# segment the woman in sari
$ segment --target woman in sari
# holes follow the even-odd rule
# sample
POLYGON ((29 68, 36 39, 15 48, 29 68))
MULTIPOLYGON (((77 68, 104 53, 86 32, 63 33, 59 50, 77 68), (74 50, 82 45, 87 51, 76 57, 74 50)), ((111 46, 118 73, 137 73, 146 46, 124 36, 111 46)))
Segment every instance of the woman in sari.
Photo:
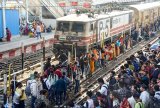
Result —
POLYGON ((90 69, 91 75, 95 70, 95 60, 94 55, 93 53, 90 59, 90 69))

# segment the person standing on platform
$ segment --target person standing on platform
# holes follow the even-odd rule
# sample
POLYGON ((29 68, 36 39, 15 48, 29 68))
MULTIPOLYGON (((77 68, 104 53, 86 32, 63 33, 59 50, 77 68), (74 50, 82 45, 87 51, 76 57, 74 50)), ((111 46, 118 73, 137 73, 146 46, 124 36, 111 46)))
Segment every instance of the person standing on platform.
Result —
POLYGON ((64 76, 63 76, 58 80, 56 81, 55 86, 56 92, 55 90, 56 94, 56 103, 57 105, 61 105, 63 100, 65 101, 67 88, 66 83, 64 80, 64 76), (63 96, 64 99, 62 99, 63 96))
POLYGON ((93 99, 90 98, 94 95, 93 94, 91 91, 89 91, 85 94, 87 94, 87 100, 84 104, 83 106, 86 108, 95 108, 93 99))
POLYGON ((141 92, 139 99, 140 98, 141 99, 143 104, 144 104, 144 108, 147 108, 149 104, 150 99, 150 95, 148 91, 147 90, 147 86, 144 84, 142 84, 140 88, 141 92))
POLYGON ((136 103, 134 108, 145 108, 144 104, 140 98, 140 97, 138 93, 134 95, 135 101, 136 99, 136 103))
POLYGON ((9 29, 7 27, 6 29, 6 33, 7 37, 6 38, 7 42, 10 42, 11 40, 11 33, 9 29))
MULTIPOLYGON (((20 93, 21 91, 21 95, 19 103, 19 108, 25 108, 25 100, 27 99, 26 95, 24 91, 24 89, 21 89, 20 93)), ((22 87, 22 83, 20 83, 21 85, 22 87)))
POLYGON ((37 35, 37 39, 39 39, 39 37, 42 38, 41 35, 41 28, 40 24, 37 24, 36 31, 37 35))
POLYGON ((21 82, 17 83, 17 86, 13 99, 14 106, 13 104, 14 108, 25 108, 25 104, 24 101, 26 98, 26 96, 24 90, 22 88, 22 84, 21 82))
POLYGON ((30 88, 31 92, 31 108, 35 108, 34 104, 35 104, 36 99, 38 99, 40 95, 40 93, 39 95, 40 91, 44 88, 42 88, 42 83, 40 81, 40 77, 38 73, 39 72, 35 72, 34 74, 34 78, 31 82, 30 88))

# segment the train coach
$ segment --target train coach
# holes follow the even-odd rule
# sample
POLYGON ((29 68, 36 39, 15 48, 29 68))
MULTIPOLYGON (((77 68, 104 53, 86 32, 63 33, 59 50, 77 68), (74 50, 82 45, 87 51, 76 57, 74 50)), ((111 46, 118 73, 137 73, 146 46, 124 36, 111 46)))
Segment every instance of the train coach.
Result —
POLYGON ((132 19, 133 15, 133 11, 131 10, 127 11, 114 11, 110 13, 106 14, 98 14, 91 17, 87 14, 83 14, 77 15, 78 14, 73 14, 59 18, 57 20, 57 26, 55 34, 54 43, 55 41, 54 47, 58 49, 66 49, 70 51, 72 51, 74 46, 75 47, 77 48, 77 51, 85 52, 89 50, 89 46, 94 45, 92 44, 98 43, 100 44, 102 40, 105 41, 107 40, 112 41, 115 39, 113 38, 119 35, 117 34, 120 34, 126 31, 130 31, 133 25, 132 19))
MULTIPOLYGON (((62 17, 57 19, 57 26, 54 38, 54 47, 57 49, 65 49, 73 53, 75 48, 76 48, 78 54, 81 54, 78 52, 88 52, 89 49, 95 44, 100 44, 105 42, 109 42, 115 44, 118 39, 121 40, 126 40, 130 41, 129 35, 131 34, 131 29, 135 27, 137 28, 141 25, 144 26, 147 24, 152 24, 159 18, 160 14, 160 2, 155 2, 151 3, 148 3, 132 5, 128 6, 129 9, 125 11, 113 11, 109 13, 103 14, 96 14, 89 16, 91 15, 85 14, 73 14, 62 17)), ((131 42, 127 42, 128 44, 131 42)), ((131 45, 126 45, 129 46, 131 45)))
POLYGON ((151 3, 144 3, 140 4, 132 5, 129 6, 130 9, 134 10, 134 19, 135 25, 137 28, 141 25, 143 27, 152 23, 153 25, 158 18, 159 18, 160 14, 160 2, 153 2, 151 3))

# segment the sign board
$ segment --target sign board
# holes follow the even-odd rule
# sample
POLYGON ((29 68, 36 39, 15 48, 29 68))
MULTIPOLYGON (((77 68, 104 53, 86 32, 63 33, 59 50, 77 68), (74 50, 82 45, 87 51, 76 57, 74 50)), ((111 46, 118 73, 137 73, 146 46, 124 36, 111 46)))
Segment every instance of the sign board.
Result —
POLYGON ((60 8, 61 7, 65 7, 67 5, 64 3, 59 3, 60 8))
POLYGON ((111 22, 112 22, 111 28, 113 29, 124 25, 129 24, 129 14, 126 14, 118 16, 112 18, 111 22))
POLYGON ((110 19, 108 18, 100 20, 98 22, 98 39, 97 37, 98 41, 100 41, 104 34, 104 39, 105 39, 110 36, 110 19))
POLYGON ((91 8, 91 4, 86 2, 87 3, 83 3, 83 7, 86 8, 91 8))
POLYGON ((71 2, 71 6, 77 6, 78 4, 78 2, 71 2))

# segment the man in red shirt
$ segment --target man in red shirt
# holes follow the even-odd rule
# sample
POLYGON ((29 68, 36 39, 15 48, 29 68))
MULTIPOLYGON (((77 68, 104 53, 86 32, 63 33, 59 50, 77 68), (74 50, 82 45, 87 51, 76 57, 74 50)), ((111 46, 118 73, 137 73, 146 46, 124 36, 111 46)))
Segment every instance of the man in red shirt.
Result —
POLYGON ((53 73, 56 74, 60 79, 63 75, 59 67, 58 69, 55 69, 57 70, 53 73))

